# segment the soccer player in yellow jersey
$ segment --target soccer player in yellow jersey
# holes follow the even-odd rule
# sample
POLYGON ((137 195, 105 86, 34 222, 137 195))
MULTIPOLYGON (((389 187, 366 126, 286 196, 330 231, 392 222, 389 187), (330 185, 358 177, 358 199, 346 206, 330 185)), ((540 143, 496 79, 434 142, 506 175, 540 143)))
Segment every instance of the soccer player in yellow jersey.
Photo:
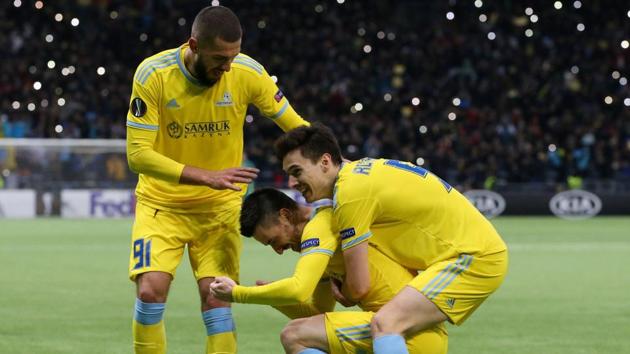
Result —
MULTIPOLYGON (((343 281, 345 271, 338 238, 331 228, 332 217, 331 200, 322 200, 315 202, 313 207, 300 205, 280 191, 273 189, 261 189, 244 199, 241 215, 241 229, 243 234, 273 248, 276 253, 281 254, 288 249, 302 253, 292 277, 261 286, 248 287, 238 285, 228 277, 218 277, 210 286, 217 297, 229 301, 272 305, 290 317, 300 319, 291 322, 282 333, 281 339, 287 353, 324 353, 320 350, 333 353, 371 352, 370 320, 375 312, 387 302, 414 277, 415 273, 394 262, 373 247, 369 247, 369 262, 371 287, 358 305, 367 312, 334 312, 334 300, 329 279, 333 278, 333 284, 343 281)), ((434 354, 446 353, 448 338, 443 324, 418 333, 407 341, 413 353, 434 354)))
POLYGON ((301 127, 287 133, 276 142, 277 155, 283 162, 283 168, 292 178, 294 186, 310 202, 324 198, 333 198, 333 223, 339 234, 346 268, 345 295, 354 300, 361 300, 370 288, 368 240, 389 257, 405 267, 422 271, 412 281, 376 313, 371 323, 374 353, 408 353, 403 338, 445 321, 460 325, 502 282, 507 270, 508 258, 506 245, 486 218, 461 194, 447 183, 423 168, 410 163, 395 160, 367 158, 342 165, 339 146, 330 129, 317 124, 311 127, 301 127))
POLYGON ((229 8, 217 6, 203 8, 195 18, 188 42, 177 48, 164 51, 142 61, 135 72, 127 122, 127 155, 130 168, 138 173, 136 217, 133 225, 129 271, 130 277, 138 285, 132 333, 135 353, 165 353, 166 347, 163 313, 170 285, 187 244, 191 266, 199 287, 202 315, 207 331, 207 353, 234 353, 236 349, 234 326, 229 303, 209 297, 209 285, 215 277, 223 275, 238 279, 239 259, 241 245, 238 218, 244 186, 257 176, 258 169, 241 167, 243 148, 243 124, 248 105, 253 104, 265 115, 285 131, 308 123, 296 113, 260 63, 240 52, 242 31, 239 20, 229 8))

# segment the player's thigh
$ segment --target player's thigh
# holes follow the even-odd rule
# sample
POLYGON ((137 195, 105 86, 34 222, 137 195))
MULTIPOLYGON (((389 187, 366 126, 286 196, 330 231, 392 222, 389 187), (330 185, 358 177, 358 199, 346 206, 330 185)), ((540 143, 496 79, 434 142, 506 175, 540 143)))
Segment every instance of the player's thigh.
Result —
POLYGON ((329 312, 325 314, 326 335, 329 347, 329 353, 338 354, 372 353, 372 342, 370 325, 374 312, 363 312, 341 311, 339 312, 329 312))
POLYGON ((444 323, 439 324, 419 332, 406 338, 406 342, 409 354, 446 354, 448 350, 448 334, 444 323))
POLYGON ((198 215, 194 230, 195 236, 189 244, 189 253, 191 265, 195 276, 197 280, 208 277, 227 276, 238 282, 239 278, 239 265, 242 246, 239 223, 240 208, 240 204, 236 204, 234 207, 207 214, 198 215))
POLYGON ((136 210, 136 215, 132 230, 130 259, 129 260, 129 275, 132 280, 136 279, 137 275, 147 272, 162 272, 167 273, 174 277, 187 241, 185 236, 186 232, 186 220, 181 220, 183 216, 152 208, 141 203, 137 203, 136 210))
POLYGON ((457 258, 438 263, 430 267, 415 278, 409 285, 421 293, 441 310, 448 318, 450 322, 459 325, 475 311, 487 297, 499 287, 505 276, 508 264, 507 251, 503 251, 492 255, 477 256, 462 254, 457 258))
POLYGON ((325 318, 323 314, 321 314, 305 318, 301 318, 290 321, 281 333, 281 339, 285 348, 297 345, 302 347, 319 349, 324 350, 328 350, 328 341, 326 331, 325 318))

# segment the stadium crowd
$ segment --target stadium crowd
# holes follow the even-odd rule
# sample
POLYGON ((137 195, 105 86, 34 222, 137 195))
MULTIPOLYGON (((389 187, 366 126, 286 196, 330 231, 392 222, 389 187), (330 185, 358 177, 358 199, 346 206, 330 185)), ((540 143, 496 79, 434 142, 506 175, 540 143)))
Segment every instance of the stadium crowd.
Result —
MULTIPOLYGON (((296 109, 305 119, 322 122, 334 128, 347 157, 378 156, 412 161, 465 188, 491 188, 509 183, 534 182, 563 185, 570 177, 630 181, 630 89, 628 85, 630 52, 630 7, 621 3, 545 1, 486 3, 482 1, 376 1, 328 0, 282 1, 260 0, 256 1, 220 1, 238 14, 244 27, 243 51, 264 65, 296 109)), ((126 115, 134 69, 144 57, 181 44, 188 38, 192 17, 210 1, 135 0, 13 1, 1 5, 0 40, 3 44, 0 73, 0 137, 91 138, 124 139, 126 115)), ((272 152, 272 144, 282 131, 253 110, 246 123, 246 153, 250 161, 263 171, 259 181, 280 183, 285 178, 272 152)))

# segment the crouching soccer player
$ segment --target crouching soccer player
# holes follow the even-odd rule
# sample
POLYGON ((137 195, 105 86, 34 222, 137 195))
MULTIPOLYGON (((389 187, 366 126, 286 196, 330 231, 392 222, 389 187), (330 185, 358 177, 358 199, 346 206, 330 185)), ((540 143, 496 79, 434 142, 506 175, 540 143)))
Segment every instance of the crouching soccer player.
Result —
POLYGON ((309 128, 298 128, 282 136, 276 143, 276 150, 286 172, 294 178, 292 186, 301 192, 307 201, 311 202, 325 198, 333 199, 333 224, 339 235, 346 271, 344 296, 360 301, 366 294, 371 285, 370 247, 376 247, 394 261, 407 268, 422 271, 374 315, 371 325, 375 353, 407 353, 405 338, 446 321, 460 325, 501 285, 507 271, 508 255, 506 245, 492 225, 465 197, 447 183, 424 169, 411 163, 396 160, 366 158, 342 165, 340 148, 331 130, 319 124, 309 128))
MULTIPOLYGON (((238 285, 228 277, 218 277, 211 285, 211 291, 218 299, 242 303, 268 304, 273 306, 291 318, 300 318, 287 324, 281 336, 282 343, 287 353, 339 353, 372 352, 370 322, 375 311, 393 298, 395 294, 414 278, 415 274, 391 260, 374 248, 369 247, 369 261, 371 286, 367 293, 358 304, 365 312, 333 312, 335 303, 328 277, 342 282, 345 275, 338 239, 331 229, 332 201, 324 200, 314 203, 315 207, 299 205, 283 193, 273 189, 262 189, 245 198, 241 213, 241 231, 243 235, 254 238, 262 244, 271 246, 277 254, 281 254, 289 248, 302 254, 291 277, 261 286, 247 287, 238 285)), ((422 331, 407 340, 410 353, 446 353, 448 337, 444 325, 440 324, 422 331)))

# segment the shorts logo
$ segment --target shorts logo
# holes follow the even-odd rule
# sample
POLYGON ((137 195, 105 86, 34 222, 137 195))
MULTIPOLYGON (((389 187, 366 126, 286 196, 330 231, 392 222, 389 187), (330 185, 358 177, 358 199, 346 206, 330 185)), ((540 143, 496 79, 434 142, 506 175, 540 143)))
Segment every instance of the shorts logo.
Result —
POLYGON ((276 102, 280 102, 284 96, 283 95, 282 91, 280 90, 278 90, 274 96, 274 100, 275 98, 276 102))
POLYGON ((319 246, 320 242, 318 238, 312 238, 306 240, 301 243, 301 250, 304 250, 308 248, 313 247, 319 246))
POLYGON ((182 126, 175 122, 171 122, 167 127, 168 133, 171 138, 175 138, 176 139, 181 137, 183 130, 182 131, 182 126))
POLYGON ((455 299, 451 298, 448 298, 446 301, 447 306, 451 309, 452 309, 455 303, 455 299))
POLYGON ((340 231, 340 236, 342 240, 352 237, 356 235, 356 232, 354 228, 348 228, 340 231))
POLYGON ((144 101, 140 98, 136 97, 131 101, 130 108, 132 115, 139 118, 145 115, 147 111, 147 107, 144 101))

